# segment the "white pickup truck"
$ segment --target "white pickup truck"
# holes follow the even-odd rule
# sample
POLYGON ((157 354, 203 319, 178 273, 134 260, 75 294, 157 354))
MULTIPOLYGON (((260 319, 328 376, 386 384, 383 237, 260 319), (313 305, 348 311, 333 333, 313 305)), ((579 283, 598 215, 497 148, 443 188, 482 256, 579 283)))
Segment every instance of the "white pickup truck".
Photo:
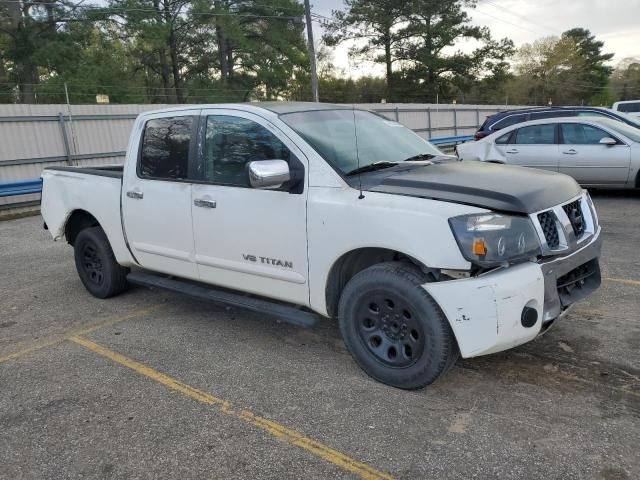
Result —
POLYGON ((307 326, 322 317, 337 317, 345 344, 361 368, 375 379, 396 387, 412 389, 428 385, 449 369, 460 355, 466 358, 501 351, 528 342, 546 330, 573 303, 599 287, 600 228, 592 200, 570 177, 556 173, 475 162, 456 162, 405 127, 373 113, 333 104, 281 103, 188 106, 144 113, 136 120, 123 167, 82 168, 57 166, 43 171, 42 216, 54 239, 65 238, 74 248, 78 275, 89 292, 102 299, 120 293, 130 283, 161 287, 273 315, 307 326))

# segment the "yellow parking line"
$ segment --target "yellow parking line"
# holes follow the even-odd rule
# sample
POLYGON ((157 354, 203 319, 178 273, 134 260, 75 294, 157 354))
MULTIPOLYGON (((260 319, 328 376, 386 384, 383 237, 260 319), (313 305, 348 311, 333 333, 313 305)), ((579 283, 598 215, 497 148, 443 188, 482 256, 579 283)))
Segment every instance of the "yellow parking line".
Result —
POLYGON ((138 317, 146 314, 159 308, 165 304, 158 304, 143 309, 137 310, 125 315, 111 318, 79 328, 73 329, 65 333, 58 335, 52 335, 31 343, 24 348, 6 355, 0 357, 0 363, 20 357, 32 352, 48 347, 56 345, 69 339, 73 336, 86 334, 94 331, 98 329, 138 317))
POLYGON ((640 281, 636 280, 625 279, 615 278, 605 278, 605 280, 613 282, 621 283, 631 285, 640 286, 640 281))
POLYGON ((90 350, 153 380, 192 399, 208 405, 213 405, 219 408, 222 413, 241 420, 254 426, 292 445, 296 446, 345 470, 367 480, 392 479, 390 475, 379 471, 344 454, 277 423, 256 415, 246 410, 234 410, 229 402, 192 387, 138 362, 79 336, 72 336, 70 340, 90 350))

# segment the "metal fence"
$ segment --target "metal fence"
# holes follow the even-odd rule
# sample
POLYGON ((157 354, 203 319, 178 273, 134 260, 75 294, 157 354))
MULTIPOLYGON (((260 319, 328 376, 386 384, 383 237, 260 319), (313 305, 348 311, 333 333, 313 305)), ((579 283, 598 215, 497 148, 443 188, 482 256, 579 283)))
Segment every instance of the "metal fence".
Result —
MULTIPOLYGON (((90 166, 123 163, 130 131, 134 120, 140 112, 164 107, 165 105, 41 105, 0 105, 0 210, 31 208, 39 202, 39 177, 43 168, 47 166, 71 165, 90 166)), ((452 144, 468 138, 459 136, 472 134, 487 116, 504 109, 517 107, 467 105, 401 104, 365 104, 356 106, 375 111, 412 129, 428 140, 440 137, 435 143, 442 145, 452 144)))

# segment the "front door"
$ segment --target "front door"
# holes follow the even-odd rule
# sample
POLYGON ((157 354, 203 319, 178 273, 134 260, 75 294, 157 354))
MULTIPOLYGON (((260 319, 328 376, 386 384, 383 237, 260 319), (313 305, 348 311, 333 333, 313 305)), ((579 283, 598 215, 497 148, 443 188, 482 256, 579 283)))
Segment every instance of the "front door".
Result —
POLYGON ((245 112, 221 109, 205 111, 201 120, 199 161, 196 175, 201 180, 193 185, 191 203, 194 234, 195 258, 202 281, 304 305, 309 303, 306 226, 306 159, 298 148, 271 123, 258 116, 245 112), (250 161, 281 159, 288 162, 294 178, 279 188, 257 189, 250 187, 246 166, 250 161))
POLYGON ((580 183, 585 185, 624 184, 628 179, 630 164, 630 147, 620 141, 614 145, 605 145, 599 143, 602 138, 613 137, 607 132, 590 124, 572 123, 561 124, 560 167, 560 172, 572 176, 580 183))
POLYGON ((159 117, 148 120, 144 127, 138 159, 128 159, 128 167, 123 181, 122 206, 123 218, 127 241, 138 262, 147 269, 194 279, 198 278, 194 257, 193 237, 191 221, 191 185, 188 179, 191 145, 196 133, 197 115, 177 113, 171 117, 159 117))
POLYGON ((558 172, 558 146, 556 142, 555 124, 540 124, 519 128, 513 135, 509 137, 509 143, 500 144, 496 141, 496 148, 500 150, 503 154, 507 164, 530 167, 549 170, 558 172))

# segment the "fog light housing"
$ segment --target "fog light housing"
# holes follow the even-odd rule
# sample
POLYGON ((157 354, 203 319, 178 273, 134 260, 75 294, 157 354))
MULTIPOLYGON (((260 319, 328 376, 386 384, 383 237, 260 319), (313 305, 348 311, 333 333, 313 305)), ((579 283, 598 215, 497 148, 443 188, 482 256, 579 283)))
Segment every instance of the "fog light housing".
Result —
POLYGON ((531 307, 525 306, 523 309, 521 316, 521 322, 522 326, 526 328, 530 328, 534 326, 537 322, 538 316, 537 310, 531 307))

